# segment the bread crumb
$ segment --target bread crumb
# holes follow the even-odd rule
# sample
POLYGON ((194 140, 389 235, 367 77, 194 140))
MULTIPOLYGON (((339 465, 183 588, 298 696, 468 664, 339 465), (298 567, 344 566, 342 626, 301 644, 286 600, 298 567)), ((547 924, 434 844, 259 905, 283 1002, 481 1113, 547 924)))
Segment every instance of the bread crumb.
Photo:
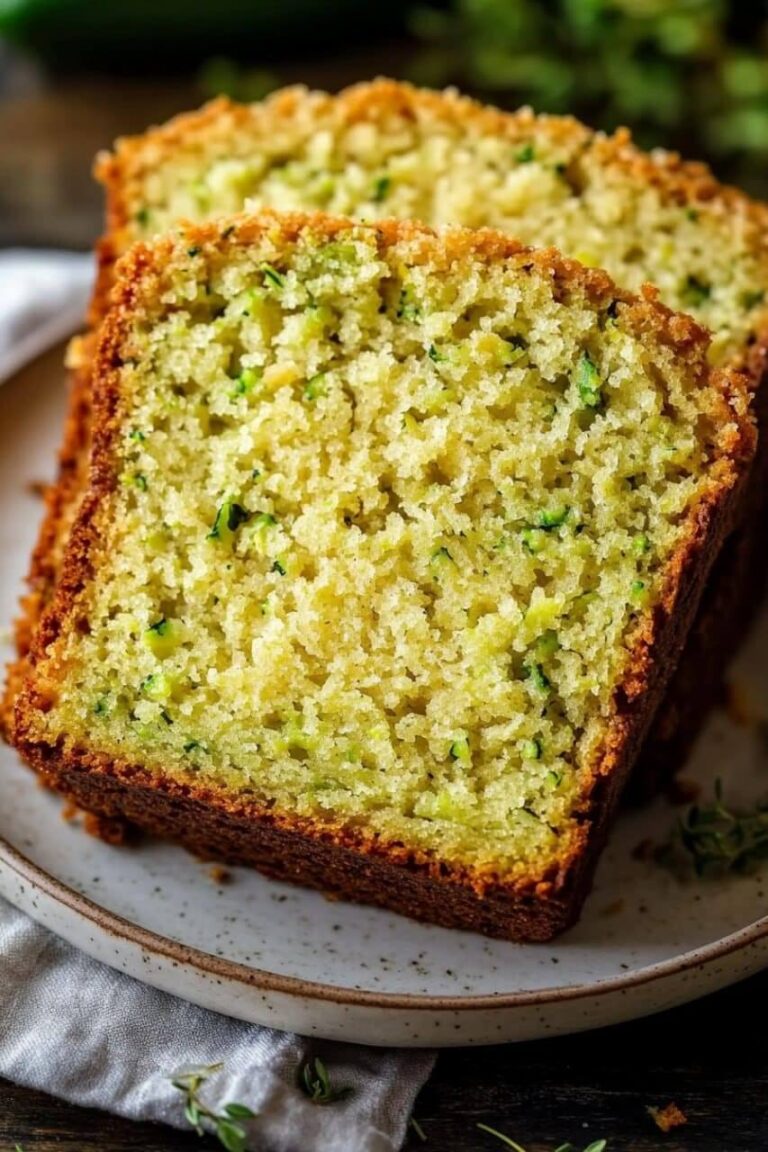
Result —
POLYGON ((84 828, 88 834, 111 845, 124 845, 128 839, 128 826, 125 821, 119 818, 113 818, 94 813, 84 813, 84 828))
POLYGON ((27 482, 26 487, 26 491, 31 495, 42 500, 44 498, 49 487, 49 485, 47 481, 33 479, 27 482))
POLYGON ((608 917, 619 914, 624 908, 625 902, 623 898, 619 898, 604 907, 600 913, 601 916, 608 917))
POLYGON ((683 1125, 688 1122, 687 1117, 684 1113, 674 1102, 670 1102, 664 1108, 660 1108, 652 1106, 647 1106, 647 1111, 656 1125, 662 1132, 667 1133, 675 1128, 683 1125))
POLYGON ((61 812, 61 816, 62 820, 68 823, 74 822, 79 814, 79 810, 75 804, 71 801, 66 801, 63 806, 61 812))
POLYGON ((680 778, 673 778, 666 790, 666 795, 669 801, 674 805, 686 805, 694 802, 699 799, 702 791, 701 785, 694 781, 680 778))
POLYGON ((656 850, 656 846, 652 838, 648 837, 639 842, 632 851, 632 858, 641 861, 647 861, 653 858, 656 850))
POLYGON ((219 884, 225 884, 230 882, 232 878, 231 872, 225 867, 221 865, 213 865, 209 870, 209 874, 214 883, 219 884))
POLYGON ((724 708, 729 719, 737 726, 747 728, 754 727, 759 721, 744 683, 734 682, 728 682, 725 687, 724 708))

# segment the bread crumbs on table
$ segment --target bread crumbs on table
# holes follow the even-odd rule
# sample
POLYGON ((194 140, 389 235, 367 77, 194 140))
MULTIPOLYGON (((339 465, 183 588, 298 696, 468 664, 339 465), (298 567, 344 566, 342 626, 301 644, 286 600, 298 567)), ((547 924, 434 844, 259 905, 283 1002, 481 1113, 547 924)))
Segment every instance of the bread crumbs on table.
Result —
POLYGON ((736 681, 726 683, 724 690, 724 708, 728 717, 737 727, 753 728, 758 722, 758 717, 746 686, 743 683, 736 681))
POLYGON ((700 798, 702 790, 701 785, 692 780, 680 778, 675 778, 670 783, 666 791, 667 799, 675 806, 687 805, 696 801, 700 798))
POLYGON ((656 1125, 662 1132, 667 1133, 676 1128, 686 1124, 688 1119, 684 1112, 672 1101, 663 1108, 659 1108, 654 1106, 647 1106, 647 1111, 656 1125))

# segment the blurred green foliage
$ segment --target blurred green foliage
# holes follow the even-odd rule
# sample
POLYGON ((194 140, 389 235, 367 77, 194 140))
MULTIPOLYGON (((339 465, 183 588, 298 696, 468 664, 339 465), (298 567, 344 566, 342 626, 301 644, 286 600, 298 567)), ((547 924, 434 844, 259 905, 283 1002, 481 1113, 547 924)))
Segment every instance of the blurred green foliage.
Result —
POLYGON ((436 87, 451 82, 508 107, 530 102, 538 111, 569 112, 606 129, 627 123, 643 146, 662 145, 711 159, 720 173, 767 192, 768 181, 768 0, 574 0, 455 0, 442 7, 414 7, 409 22, 420 44, 412 69, 412 79, 436 87))

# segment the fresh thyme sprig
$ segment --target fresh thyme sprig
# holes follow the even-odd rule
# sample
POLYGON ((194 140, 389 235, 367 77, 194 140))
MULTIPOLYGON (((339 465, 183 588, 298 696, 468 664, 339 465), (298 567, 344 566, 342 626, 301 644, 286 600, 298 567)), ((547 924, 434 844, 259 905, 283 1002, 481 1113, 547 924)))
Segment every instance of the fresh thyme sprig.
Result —
POLYGON ((761 861, 768 859, 768 800, 762 801, 749 808, 733 809, 724 803, 722 781, 716 780, 714 788, 714 798, 710 803, 692 805, 678 821, 670 839, 659 851, 659 860, 673 867, 678 867, 682 860, 692 866, 698 876, 720 876, 730 873, 744 873, 752 871, 761 861))
MULTIPOLYGON (((518 1143, 503 1133, 482 1123, 478 1123, 478 1129, 492 1136, 501 1142, 505 1146, 513 1150, 513 1152, 526 1152, 526 1150, 518 1143)), ((589 1144, 582 1152, 604 1152, 607 1148, 607 1141, 604 1139, 600 1139, 589 1144)), ((557 1147, 553 1152, 578 1152, 571 1143, 565 1143, 557 1147)))
POLYGON ((318 1056, 307 1060, 301 1067, 299 1071, 299 1086, 312 1103, 323 1105, 334 1103, 347 1098, 352 1094, 353 1089, 349 1087, 335 1088, 331 1085, 330 1078, 327 1068, 318 1056))
POLYGON ((200 1137, 210 1131, 228 1152, 246 1152, 247 1131, 243 1122, 255 1118, 255 1113, 245 1105, 238 1103, 225 1104, 221 1114, 215 1113, 202 1102, 199 1094, 201 1086, 213 1075, 222 1069, 222 1063, 208 1066, 200 1066, 189 1069, 175 1076, 172 1080, 173 1086, 185 1095, 185 1117, 200 1137))

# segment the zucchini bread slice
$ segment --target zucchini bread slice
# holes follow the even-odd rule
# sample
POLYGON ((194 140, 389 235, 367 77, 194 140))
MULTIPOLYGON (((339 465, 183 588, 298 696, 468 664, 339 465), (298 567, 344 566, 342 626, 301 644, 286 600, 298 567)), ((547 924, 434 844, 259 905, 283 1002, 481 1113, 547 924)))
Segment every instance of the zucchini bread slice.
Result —
MULTIPOLYGON (((713 331, 712 361, 749 369, 759 409, 768 402, 763 378, 768 280, 768 211, 734 190, 721 187, 703 165, 685 164, 670 154, 639 152, 625 131, 608 138, 568 118, 502 113, 450 92, 432 93, 382 79, 333 96, 294 87, 248 107, 221 100, 141 136, 119 141, 114 152, 101 157, 96 172, 107 188, 108 231, 100 247, 101 274, 90 317, 94 330, 106 310, 114 260, 138 239, 149 238, 183 217, 201 221, 248 205, 335 211, 358 217, 414 217, 430 224, 490 225, 536 244, 552 244, 583 262, 605 267, 620 285, 636 291, 645 280, 655 282, 668 306, 691 313, 713 331)), ((737 642, 764 565, 763 502, 767 479, 761 466, 741 509, 749 527, 730 540, 719 560, 705 607, 650 741, 644 776, 663 774, 681 763, 730 652, 737 642)), ((48 513, 32 563, 29 592, 19 633, 21 658, 6 698, 7 713, 26 670, 25 653, 40 612, 56 585, 62 549, 86 479, 89 435, 91 335, 79 349, 60 482, 51 492, 48 513)))
POLYGON ((712 558, 728 528, 755 442, 744 377, 707 367, 708 335, 690 318, 667 311, 649 288, 634 298, 598 272, 488 230, 435 232, 411 222, 354 223, 346 219, 266 213, 195 226, 133 249, 123 261, 95 364, 95 439, 90 483, 70 538, 55 598, 36 635, 32 670, 16 705, 15 739, 24 757, 57 789, 100 816, 123 817, 203 853, 429 920, 514 939, 546 939, 576 919, 622 785, 689 626, 712 558))

